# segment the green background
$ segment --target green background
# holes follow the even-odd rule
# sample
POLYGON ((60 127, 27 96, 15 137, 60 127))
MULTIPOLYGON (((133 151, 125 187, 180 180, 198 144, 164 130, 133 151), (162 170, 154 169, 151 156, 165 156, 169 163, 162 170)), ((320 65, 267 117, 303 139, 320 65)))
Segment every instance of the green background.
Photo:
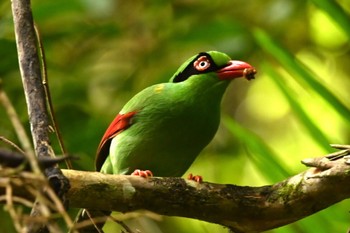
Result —
MULTIPOLYGON (((200 51, 217 50, 227 53, 234 59, 247 61, 258 69, 256 79, 250 82, 244 79, 235 80, 230 86, 223 101, 221 126, 214 140, 201 154, 190 169, 192 173, 203 175, 205 181, 253 186, 258 186, 275 183, 306 169, 300 162, 303 158, 321 156, 333 151, 328 143, 349 144, 350 113, 349 102, 349 91, 350 53, 349 49, 350 27, 350 2, 346 0, 337 1, 325 0, 240 0, 202 1, 188 0, 166 1, 65 0, 55 1, 33 0, 32 5, 34 17, 40 30, 46 53, 49 79, 54 106, 64 141, 69 153, 79 156, 80 160, 74 161, 74 169, 93 170, 94 154, 100 139, 109 123, 129 98, 147 86, 168 80, 183 61, 200 51)), ((0 76, 2 87, 11 99, 29 133, 28 121, 18 65, 10 1, 1 1, 0 6, 0 76)), ((350 201, 344 201, 319 213, 290 225, 271 231, 280 233, 299 232, 345 232, 350 226, 349 215, 350 201)), ((161 221, 156 223, 141 218, 131 221, 130 226, 145 232, 228 232, 224 227, 195 220, 171 217, 160 217, 161 221)), ((0 135, 18 143, 14 130, 2 106, 0 110, 0 135)), ((1 211, 0 223, 5 232, 13 232, 6 211, 1 211)), ((53 143, 56 153, 60 154, 54 135, 53 143)), ((116 228, 115 224, 108 224, 108 229, 116 228)))

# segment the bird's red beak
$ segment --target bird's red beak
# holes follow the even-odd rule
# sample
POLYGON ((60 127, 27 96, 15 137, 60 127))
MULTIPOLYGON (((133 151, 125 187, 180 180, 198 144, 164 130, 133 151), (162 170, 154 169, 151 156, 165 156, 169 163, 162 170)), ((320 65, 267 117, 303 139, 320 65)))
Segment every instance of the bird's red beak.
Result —
POLYGON ((254 79, 254 75, 256 74, 256 70, 254 67, 247 63, 242 61, 235 60, 231 60, 226 66, 217 71, 217 72, 219 79, 224 80, 232 79, 242 77, 246 78, 249 80, 254 79))

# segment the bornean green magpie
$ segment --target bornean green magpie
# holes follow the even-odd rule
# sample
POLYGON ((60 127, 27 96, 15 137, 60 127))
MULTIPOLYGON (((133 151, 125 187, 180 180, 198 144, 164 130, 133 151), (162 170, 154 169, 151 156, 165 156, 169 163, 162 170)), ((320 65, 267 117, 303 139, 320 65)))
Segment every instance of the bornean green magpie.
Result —
MULTIPOLYGON (((96 170, 106 173, 115 174, 131 174, 145 177, 152 176, 182 176, 205 146, 211 141, 217 131, 220 119, 220 102, 227 87, 234 78, 244 77, 249 80, 254 78, 256 71, 250 64, 241 61, 231 60, 229 56, 223 53, 214 51, 200 53, 192 57, 183 64, 170 79, 169 82, 153 85, 141 91, 128 101, 106 130, 98 147, 96 159, 96 170)), ((199 176, 189 176, 193 180, 201 181, 199 176)))

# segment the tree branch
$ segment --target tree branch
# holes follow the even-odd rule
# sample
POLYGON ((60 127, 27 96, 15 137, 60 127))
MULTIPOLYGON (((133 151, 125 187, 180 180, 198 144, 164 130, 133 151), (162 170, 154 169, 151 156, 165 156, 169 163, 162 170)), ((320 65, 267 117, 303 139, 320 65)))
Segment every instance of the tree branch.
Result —
MULTIPOLYGON (((71 207, 126 212, 142 209, 149 210, 162 215, 187 217, 223 225, 230 228, 235 232, 243 232, 247 233, 264 231, 292 223, 350 197, 350 164, 348 156, 349 149, 342 152, 342 158, 336 157, 337 160, 332 161, 335 157, 331 156, 320 158, 303 160, 309 166, 315 166, 301 173, 273 185, 258 187, 239 186, 227 184, 199 183, 178 178, 152 178, 146 179, 134 176, 108 175, 97 172, 91 172, 68 170, 62 170, 64 175, 70 180, 71 188, 66 195, 71 207)), ((40 180, 32 180, 26 175, 19 179, 23 182, 15 182, 14 177, 12 182, 14 196, 27 198, 32 195, 25 192, 25 187, 29 185, 39 186, 40 180)), ((4 194, 5 190, 1 189, 0 195, 4 194)), ((340 156, 338 152, 335 156, 340 156)))
MULTIPOLYGON (((34 32, 33 21, 29 0, 22 1, 18 0, 12 0, 12 10, 14 22, 19 63, 21 74, 28 110, 29 120, 31 128, 35 151, 38 156, 47 156, 49 148, 48 147, 49 141, 48 130, 48 118, 46 114, 46 109, 44 93, 41 87, 41 80, 40 63, 38 57, 36 45, 36 41, 34 32)), ((28 155, 33 171, 39 174, 40 170, 35 158, 34 155, 28 155)))
POLYGON ((67 194, 71 207, 127 212, 140 209, 146 209, 163 215, 189 217, 230 227, 234 232, 259 232, 288 224, 310 215, 342 200, 350 197, 350 167, 345 157, 333 162, 324 157, 321 168, 311 168, 297 175, 273 185, 258 187, 244 187, 233 185, 225 185, 209 183, 197 183, 179 178, 152 178, 147 180, 139 177, 115 175, 107 175, 95 172, 87 172, 68 170, 62 170, 71 183, 71 188, 67 194))
MULTIPOLYGON (((30 0, 12 0, 12 10, 14 22, 17 49, 22 80, 24 90, 28 109, 29 120, 34 146, 35 153, 39 158, 44 157, 52 157, 54 154, 50 145, 49 132, 49 123, 46 106, 44 88, 42 84, 42 79, 40 69, 40 64, 37 49, 37 42, 35 34, 33 19, 30 4, 30 0)), ((65 178, 62 174, 59 169, 53 168, 49 168, 45 171, 51 185, 55 182, 64 187, 60 190, 53 187, 58 195, 61 194, 60 198, 64 198, 64 192, 61 190, 66 190, 69 185, 65 178)), ((47 217, 51 214, 48 207, 42 203, 36 202, 32 212, 33 216, 43 215, 47 217)), ((31 153, 27 153, 28 160, 33 171, 38 177, 44 177, 41 171, 35 156, 31 153)), ((28 225, 27 232, 47 232, 51 225, 44 225, 40 223, 33 222, 28 225)), ((47 192, 53 191, 49 189, 47 192)))

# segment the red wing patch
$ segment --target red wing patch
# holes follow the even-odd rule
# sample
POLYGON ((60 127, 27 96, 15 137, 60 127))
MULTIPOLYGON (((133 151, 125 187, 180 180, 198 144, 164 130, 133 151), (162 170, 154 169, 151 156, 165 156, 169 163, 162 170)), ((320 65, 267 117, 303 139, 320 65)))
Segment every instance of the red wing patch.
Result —
POLYGON ((109 150, 111 142, 112 139, 118 134, 132 125, 131 121, 132 117, 136 114, 136 111, 132 112, 131 112, 124 114, 118 114, 109 126, 106 131, 102 138, 97 150, 95 163, 95 167, 98 172, 101 168, 106 159, 109 154, 109 150))

